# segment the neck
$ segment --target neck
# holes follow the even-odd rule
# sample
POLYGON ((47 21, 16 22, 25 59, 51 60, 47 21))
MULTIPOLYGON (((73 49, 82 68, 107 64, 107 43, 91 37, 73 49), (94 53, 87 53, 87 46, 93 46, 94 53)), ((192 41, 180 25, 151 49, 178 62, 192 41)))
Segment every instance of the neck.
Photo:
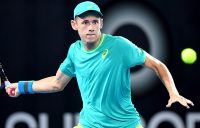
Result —
POLYGON ((99 43, 102 36, 102 34, 100 34, 100 35, 96 42, 86 42, 84 46, 85 49, 87 50, 91 50, 95 48, 96 48, 96 47, 99 43))
POLYGON ((91 50, 95 48, 98 43, 92 42, 87 42, 86 44, 86 48, 87 50, 91 50))

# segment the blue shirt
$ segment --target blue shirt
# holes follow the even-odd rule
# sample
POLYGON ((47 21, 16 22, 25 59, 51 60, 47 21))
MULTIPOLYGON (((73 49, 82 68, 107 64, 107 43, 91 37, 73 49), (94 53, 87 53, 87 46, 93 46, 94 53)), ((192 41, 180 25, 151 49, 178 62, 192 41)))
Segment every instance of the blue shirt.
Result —
POLYGON ((83 107, 80 113, 80 123, 85 127, 97 128, 102 127, 111 128, 109 127, 122 128, 126 128, 133 127, 135 122, 140 121, 139 115, 134 106, 131 100, 131 87, 130 72, 130 68, 136 65, 140 65, 144 63, 145 59, 145 52, 134 44, 128 40, 122 37, 103 34, 103 35, 97 47, 90 51, 86 51, 83 46, 81 39, 77 41, 70 46, 67 57, 61 65, 59 69, 65 74, 72 77, 76 77, 80 91, 83 103, 83 107))

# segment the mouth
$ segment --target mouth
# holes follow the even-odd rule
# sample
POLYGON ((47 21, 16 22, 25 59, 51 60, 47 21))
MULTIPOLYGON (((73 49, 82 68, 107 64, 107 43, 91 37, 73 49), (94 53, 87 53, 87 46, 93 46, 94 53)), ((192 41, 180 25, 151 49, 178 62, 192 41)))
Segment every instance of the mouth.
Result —
POLYGON ((95 36, 95 34, 86 34, 86 36, 95 36))

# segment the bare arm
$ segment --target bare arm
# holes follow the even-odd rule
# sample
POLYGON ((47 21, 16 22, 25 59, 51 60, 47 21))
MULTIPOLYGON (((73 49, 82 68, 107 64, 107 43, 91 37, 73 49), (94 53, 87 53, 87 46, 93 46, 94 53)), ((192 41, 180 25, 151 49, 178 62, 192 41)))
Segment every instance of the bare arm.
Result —
POLYGON ((179 94, 179 93, 174 83, 174 81, 171 74, 166 66, 160 61, 153 57, 147 53, 146 56, 145 64, 144 65, 149 68, 154 70, 165 86, 169 94, 170 99, 169 100, 167 106, 168 107, 170 107, 172 103, 178 102, 184 106, 188 108, 189 108, 189 105, 187 104, 194 105, 192 102, 192 101, 189 100, 180 95, 179 94))
MULTIPOLYGON (((36 81, 33 82, 33 86, 32 87, 34 92, 41 93, 50 93, 55 92, 62 91, 72 78, 64 74, 59 70, 58 70, 55 76, 48 77, 40 80, 36 81)), ((7 93, 11 96, 14 97, 15 97, 19 96, 18 89, 18 83, 13 83, 9 85, 6 88, 7 93), (11 88, 15 88, 15 96, 10 95, 10 90, 11 88)))
POLYGON ((33 86, 33 91, 38 92, 50 92, 48 93, 53 92, 62 91, 69 82, 71 79, 72 78, 64 74, 59 70, 58 70, 55 76, 48 77, 37 81, 34 81, 33 86))

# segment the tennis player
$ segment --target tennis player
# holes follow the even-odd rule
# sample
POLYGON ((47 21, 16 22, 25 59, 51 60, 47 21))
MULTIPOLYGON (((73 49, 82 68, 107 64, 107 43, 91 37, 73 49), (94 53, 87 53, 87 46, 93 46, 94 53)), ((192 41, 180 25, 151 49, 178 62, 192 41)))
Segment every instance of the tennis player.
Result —
POLYGON ((88 1, 80 3, 75 7, 73 20, 71 20, 71 25, 74 30, 78 32, 81 40, 78 40, 70 46, 67 57, 60 66, 55 76, 53 76, 36 81, 21 81, 9 85, 6 89, 8 94, 11 96, 9 92, 11 88, 15 88, 15 98, 21 94, 48 93, 62 91, 71 79, 72 77, 76 77, 80 91, 83 103, 83 107, 80 113, 80 117, 79 124, 74 128, 143 128, 141 122, 139 115, 131 100, 130 75, 130 68, 138 65, 142 65, 155 71, 165 86, 169 94, 169 100, 166 106, 170 107, 173 102, 178 102, 187 108, 194 104, 189 100, 180 95, 176 88, 172 77, 168 69, 163 63, 146 52, 124 37, 100 33, 103 26, 103 15, 101 12, 99 7, 95 3, 88 1))

